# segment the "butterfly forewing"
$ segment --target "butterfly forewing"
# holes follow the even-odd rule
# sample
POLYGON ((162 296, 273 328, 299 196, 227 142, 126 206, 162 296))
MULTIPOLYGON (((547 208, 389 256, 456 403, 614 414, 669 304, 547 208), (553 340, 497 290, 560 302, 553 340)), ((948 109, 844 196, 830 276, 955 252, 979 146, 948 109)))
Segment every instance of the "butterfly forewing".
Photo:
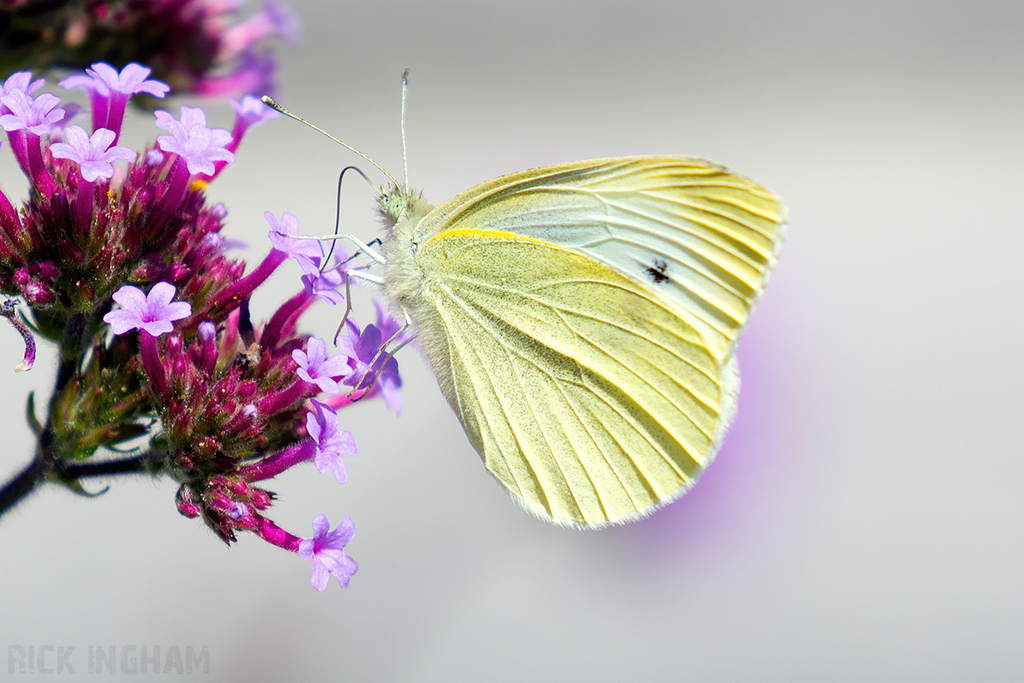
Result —
POLYGON ((784 232, 784 208, 773 193, 742 176, 702 160, 676 157, 631 157, 556 165, 501 177, 465 192, 431 212, 420 225, 421 237, 464 227, 513 233, 565 247, 601 262, 662 292, 703 336, 711 352, 722 362, 726 362, 774 263, 784 232))

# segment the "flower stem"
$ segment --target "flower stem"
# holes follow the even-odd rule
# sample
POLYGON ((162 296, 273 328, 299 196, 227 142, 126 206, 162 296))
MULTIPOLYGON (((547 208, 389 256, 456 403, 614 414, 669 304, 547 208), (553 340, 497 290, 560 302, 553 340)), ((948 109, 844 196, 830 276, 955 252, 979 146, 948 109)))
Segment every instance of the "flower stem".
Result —
POLYGON ((30 493, 45 479, 48 468, 48 464, 40 458, 35 458, 17 475, 0 489, 0 516, 13 507, 30 493))

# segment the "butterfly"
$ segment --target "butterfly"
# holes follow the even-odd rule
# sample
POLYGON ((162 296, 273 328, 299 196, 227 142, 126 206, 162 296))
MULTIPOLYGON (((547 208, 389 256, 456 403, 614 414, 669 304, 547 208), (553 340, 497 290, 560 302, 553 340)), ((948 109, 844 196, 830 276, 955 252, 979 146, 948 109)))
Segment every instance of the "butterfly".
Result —
MULTIPOLYGON (((527 511, 558 525, 591 529, 639 519, 687 492, 715 457, 736 410, 739 376, 734 347, 776 261, 786 228, 784 207, 777 195, 742 175, 701 159, 670 156, 636 156, 559 164, 506 175, 474 187, 435 208, 397 181, 377 192, 385 233, 382 256, 353 236, 347 236, 384 268, 380 283, 394 313, 409 322, 446 398, 487 469, 527 511)), ((264 96, 264 103, 330 137, 389 174, 370 158, 264 96)), ((403 78, 403 140, 408 71, 403 78)))
POLYGON ((705 160, 669 156, 637 156, 560 164, 514 173, 474 187, 435 208, 398 184, 380 193, 380 212, 385 224, 383 290, 393 310, 408 319, 445 396, 487 469, 527 511, 556 524, 588 529, 636 520, 688 491, 717 453, 736 408, 739 379, 734 348, 775 262, 785 231, 785 209, 777 196, 749 179, 705 160))

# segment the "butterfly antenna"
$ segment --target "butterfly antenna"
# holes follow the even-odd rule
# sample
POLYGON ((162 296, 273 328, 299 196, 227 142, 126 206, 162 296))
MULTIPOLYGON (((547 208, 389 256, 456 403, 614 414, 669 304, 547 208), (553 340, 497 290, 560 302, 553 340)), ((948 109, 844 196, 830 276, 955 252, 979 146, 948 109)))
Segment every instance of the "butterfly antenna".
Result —
POLYGON ((404 178, 405 182, 404 189, 407 195, 409 191, 408 175, 408 166, 406 146, 406 134, 405 127, 407 94, 409 82, 409 69, 405 69, 402 78, 401 103, 401 132, 403 156, 404 178))
POLYGON ((261 99, 263 103, 282 114, 298 121, 319 132, 328 138, 339 144, 369 162, 388 178, 391 183, 397 187, 397 181, 382 167, 370 157, 344 142, 319 127, 287 110, 272 98, 268 96, 264 95, 261 99))

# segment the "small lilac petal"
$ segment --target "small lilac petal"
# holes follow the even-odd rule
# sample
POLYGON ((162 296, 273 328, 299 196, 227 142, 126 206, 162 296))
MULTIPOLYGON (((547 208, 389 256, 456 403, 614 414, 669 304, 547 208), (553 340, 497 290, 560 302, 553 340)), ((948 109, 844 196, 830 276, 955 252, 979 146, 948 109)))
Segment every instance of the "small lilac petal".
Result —
POLYGON ((122 306, 122 308, 130 310, 138 310, 145 306, 146 300, 146 295, 140 288, 129 285, 125 285, 115 292, 112 296, 113 300, 122 306))
POLYGON ((33 82, 31 81, 32 75, 32 71, 15 72, 7 78, 0 90, 0 96, 9 94, 15 90, 19 90, 29 95, 44 85, 45 79, 39 79, 33 82))
POLYGON ((273 247, 293 257, 299 255, 305 256, 311 259, 321 259, 324 254, 322 245, 317 240, 303 239, 295 239, 299 234, 300 229, 297 218, 289 212, 283 212, 280 223, 270 211, 264 213, 265 218, 271 226, 268 237, 273 247))
POLYGON ((190 174, 214 175, 215 170, 214 161, 234 162, 235 158, 233 153, 223 147, 231 141, 231 133, 223 129, 209 129, 206 125, 206 117, 202 109, 182 105, 181 110, 181 121, 176 120, 167 112, 162 110, 155 112, 156 125, 161 128, 170 131, 172 135, 162 135, 157 138, 158 145, 163 151, 177 154, 185 160, 190 174))
POLYGON ((0 124, 5 130, 10 131, 26 129, 37 135, 45 135, 53 125, 63 120, 65 112, 63 108, 55 108, 60 99, 49 93, 44 93, 33 99, 22 90, 17 90, 2 96, 0 100, 11 113, 0 116, 0 124))
POLYGON ((310 402, 314 408, 307 413, 306 429, 315 443, 314 463, 319 473, 324 473, 331 468, 338 483, 345 483, 348 475, 342 456, 356 456, 357 452, 353 436, 345 430, 339 430, 337 424, 338 420, 336 412, 332 408, 314 400, 310 402))
POLYGON ((51 152, 55 158, 69 159, 78 163, 82 174, 86 181, 92 182, 101 177, 108 180, 114 173, 112 162, 116 160, 134 160, 137 155, 133 150, 118 146, 110 147, 116 136, 114 131, 104 128, 97 129, 90 138, 81 126, 71 126, 64 130, 67 143, 54 143, 50 145, 51 152))
POLYGON ((332 532, 325 515, 320 514, 313 521, 314 536, 310 539, 304 539, 299 542, 297 553, 301 559, 312 562, 311 585, 319 591, 325 590, 330 575, 334 575, 342 587, 347 587, 358 568, 354 560, 343 551, 354 535, 354 525, 349 517, 343 518, 332 532))
POLYGON ((234 99, 230 100, 232 106, 241 125, 246 129, 259 124, 267 120, 279 117, 280 113, 264 104, 261 99, 251 95, 246 95, 240 102, 234 99))
POLYGON ((127 94, 134 94, 143 92, 162 99, 170 91, 170 86, 160 81, 147 78, 153 70, 133 62, 126 65, 116 77, 116 84, 108 83, 112 90, 118 90, 127 94))
POLYGON ((103 320, 111 326, 114 335, 120 335, 125 333, 140 326, 139 316, 135 313, 131 311, 122 309, 111 311, 104 315, 103 320))
POLYGON ((346 275, 341 268, 334 268, 321 272, 319 268, 319 259, 313 261, 301 255, 293 254, 294 259, 298 262, 304 273, 301 279, 307 292, 314 295, 332 305, 337 305, 344 302, 344 295, 337 291, 345 282, 346 275))
POLYGON ((145 296, 137 287, 127 285, 119 289, 112 297, 123 308, 119 311, 109 311, 102 320, 111 325, 114 334, 122 334, 132 329, 140 328, 155 337, 173 330, 173 321, 188 317, 191 313, 191 305, 186 302, 170 302, 176 292, 176 288, 169 283, 159 282, 151 290, 149 296, 145 296))

